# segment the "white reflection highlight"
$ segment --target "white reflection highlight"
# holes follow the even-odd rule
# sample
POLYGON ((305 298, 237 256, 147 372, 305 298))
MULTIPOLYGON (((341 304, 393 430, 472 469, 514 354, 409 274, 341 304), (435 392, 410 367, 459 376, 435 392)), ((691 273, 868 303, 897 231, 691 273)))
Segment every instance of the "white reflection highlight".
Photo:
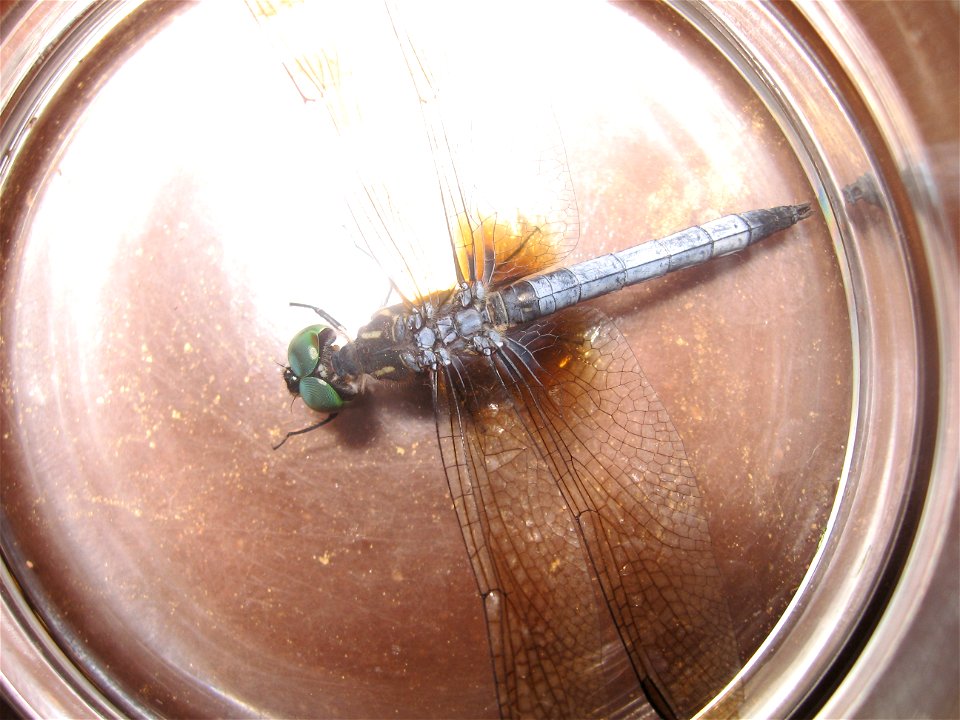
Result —
MULTIPOLYGON (((142 237, 157 202, 178 203, 170 187, 188 185, 193 205, 205 211, 208 231, 181 222, 162 229, 169 237, 197 235, 196 242, 223 251, 225 278, 255 307, 255 322, 284 338, 314 319, 286 307, 291 300, 322 306, 354 332, 389 296, 388 271, 408 294, 448 287, 454 282, 446 218, 437 193, 437 173, 417 95, 382 3, 308 3, 279 34, 288 45, 278 53, 241 3, 200 3, 133 55, 100 90, 49 180, 43 201, 57 208, 57 213, 38 213, 28 253, 45 252, 52 288, 61 288, 61 306, 78 324, 78 334, 90 338, 98 328, 103 287, 109 286, 109 268, 142 237), (388 229, 399 251, 370 257, 344 198, 356 196, 359 178, 383 192, 388 229), (308 71, 293 85, 278 63, 291 57, 293 51, 309 54, 308 71), (319 81, 336 99, 303 100, 319 81), (197 56, 177 49, 204 46, 207 65, 197 67, 197 56), (177 82, 177 106, 156 89, 177 82), (320 72, 335 57, 335 74, 320 72), (328 106, 333 106, 340 127, 333 127, 328 106), (193 111, 215 105, 223 112, 193 111)), ((450 129, 459 184, 483 213, 514 207, 534 218, 545 203, 541 190, 510 173, 511 163, 537 142, 538 126, 556 120, 568 145, 577 146, 602 133, 608 143, 626 142, 640 135, 646 144, 671 146, 678 134, 692 136, 719 156, 737 144, 719 135, 715 114, 699 112, 697 98, 710 92, 707 81, 680 56, 665 73, 652 60, 664 56, 664 43, 612 7, 597 3, 492 3, 468 15, 464 5, 402 3, 403 23, 430 63, 426 69, 441 90, 444 121, 450 129), (668 135, 656 108, 689 105, 689 112, 672 114, 668 135), (598 73, 597 68, 627 68, 647 75, 636 85, 617 71, 598 73), (609 96, 618 96, 618 114, 596 115, 609 96)), ((728 193, 736 193, 744 179, 727 175, 728 193)))

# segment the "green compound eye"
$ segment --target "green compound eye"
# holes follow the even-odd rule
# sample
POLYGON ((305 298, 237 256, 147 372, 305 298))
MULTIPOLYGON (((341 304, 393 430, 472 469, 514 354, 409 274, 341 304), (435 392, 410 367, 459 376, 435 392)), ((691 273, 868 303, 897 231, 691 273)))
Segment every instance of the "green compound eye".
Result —
POLYGON ((288 347, 288 359, 291 376, 287 378, 288 386, 293 393, 300 395, 308 407, 319 412, 335 412, 343 406, 343 401, 339 394, 329 383, 318 377, 314 377, 326 348, 335 341, 336 333, 332 328, 322 323, 306 327, 293 337, 288 347))
POLYGON ((307 406, 318 412, 335 412, 343 406, 343 400, 334 388, 322 379, 314 377, 305 377, 300 381, 299 388, 300 395, 307 406))
POLYGON ((302 378, 309 376, 316 370, 319 363, 322 346, 332 341, 335 335, 332 329, 325 325, 320 324, 309 326, 298 333, 291 341, 288 347, 288 362, 293 372, 297 377, 302 378))

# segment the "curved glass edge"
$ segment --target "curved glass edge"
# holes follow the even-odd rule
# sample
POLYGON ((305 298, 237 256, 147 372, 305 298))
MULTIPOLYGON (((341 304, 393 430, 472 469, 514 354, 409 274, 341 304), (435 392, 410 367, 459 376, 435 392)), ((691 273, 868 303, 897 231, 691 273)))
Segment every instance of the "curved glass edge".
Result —
MULTIPOLYGON (((896 77, 877 44, 884 39, 865 30, 851 9, 836 5, 807 5, 801 9, 833 49, 849 76, 853 78, 888 146, 909 199, 924 261, 918 268, 928 276, 919 278, 920 292, 929 293, 925 316, 936 336, 931 343, 938 362, 936 377, 927 379, 935 387, 926 393, 930 448, 929 483, 905 566, 881 618, 856 661, 820 710, 823 717, 867 716, 880 710, 896 714, 898 710, 948 716, 957 711, 958 698, 950 680, 942 691, 932 688, 924 670, 952 679, 948 664, 958 665, 956 639, 960 623, 956 593, 960 570, 956 562, 958 539, 958 491, 960 480, 960 406, 955 388, 960 387, 960 314, 957 221, 956 168, 938 171, 935 151, 956 159, 960 142, 960 128, 948 109, 952 103, 914 93, 912 103, 903 91, 904 76, 896 77), (952 134, 952 138, 937 138, 935 148, 917 125, 920 113, 952 134)), ((923 32, 916 27, 911 52, 920 55, 916 64, 921 67, 937 50, 930 33, 937 21, 932 19, 923 32)), ((930 9, 939 13, 946 44, 955 46, 959 13, 946 5, 930 9)), ((957 80, 946 77, 942 89, 957 99, 957 80)), ((888 23, 902 18, 892 15, 882 18, 888 23)))
MULTIPOLYGON (((844 498, 853 493, 849 483, 860 391, 859 372, 861 360, 855 301, 851 294, 850 269, 841 238, 849 233, 843 226, 841 181, 828 161, 829 149, 818 144, 816 120, 803 113, 804 105, 793 105, 798 96, 811 98, 799 89, 809 83, 806 93, 824 93, 821 73, 810 74, 809 61, 801 48, 793 46, 788 57, 781 41, 790 35, 789 28, 764 13, 707 2, 696 5, 678 4, 678 10, 698 26, 735 67, 761 98, 791 144, 816 192, 818 204, 834 240, 835 250, 846 292, 851 328, 853 391, 846 459, 836 498, 818 550, 797 592, 772 631, 734 679, 698 716, 785 716, 798 701, 784 694, 787 689, 802 687, 810 672, 811 662, 822 654, 827 638, 808 637, 807 648, 789 647, 799 628, 799 617, 817 578, 828 565, 830 538, 835 537, 841 513, 850 512, 844 498), (772 683, 765 666, 777 659, 781 661, 772 683), (779 57, 768 56, 774 47, 779 57), (822 82, 809 82, 814 77, 822 82)), ((862 160, 856 172, 863 172, 868 164, 862 160)))
POLYGON ((114 708, 65 654, 51 637, 33 610, 26 603, 5 562, 0 565, 0 618, 3 652, 0 656, 0 691, 22 717, 80 717, 119 718, 124 715, 114 708))
POLYGON ((3 121, 0 125, 0 187, 4 184, 9 167, 15 162, 35 121, 60 90, 76 66, 76 57, 83 57, 139 6, 144 0, 123 0, 119 2, 104 0, 73 0, 60 3, 34 2, 28 10, 19 12, 14 26, 4 36, 4 75, 0 90, 0 105, 3 121))
MULTIPOLYGON (((925 377, 924 332, 910 241, 916 226, 912 218, 914 197, 903 203, 901 186, 922 194, 931 186, 913 181, 924 155, 898 156, 887 147, 909 129, 910 115, 898 118, 900 123, 884 123, 874 118, 872 104, 852 92, 844 73, 851 74, 832 57, 833 37, 788 16, 769 6, 708 2, 692 5, 677 3, 675 10, 699 28, 741 72, 767 104, 805 166, 834 239, 847 293, 853 352, 854 393, 846 463, 833 512, 816 557, 794 599, 773 632, 723 694, 702 712, 705 716, 733 712, 746 716, 784 716, 811 702, 810 692, 836 671, 836 661, 852 646, 866 615, 876 609, 878 583, 899 551, 912 503, 924 493, 926 482, 915 474, 923 448, 924 396, 929 394, 929 378, 925 377), (735 706, 734 685, 746 700, 735 706), (898 158, 892 174, 888 154, 898 158)), ((867 59, 860 75, 852 74, 855 91, 876 71, 867 59)), ((929 196, 918 199, 921 212, 932 203, 929 196)), ((948 417, 943 429, 957 428, 948 417)), ((832 11, 842 15, 843 6, 832 5, 832 11)), ((952 481, 947 460, 946 482, 952 481)))
MULTIPOLYGON (((25 9, 19 7, 3 35, 3 81, 0 90, 0 149, 0 189, 6 184, 12 167, 19 161, 35 120, 39 118, 64 86, 76 68, 75 57, 84 57, 115 28, 142 4, 143 0, 112 2, 105 0, 75 0, 61 3, 35 2, 25 9)), ((124 716, 78 668, 74 661, 65 654, 36 613, 27 603, 11 570, 10 558, 3 553, 0 557, 0 686, 0 692, 20 714, 26 717, 81 717, 118 718, 124 716)))
MULTIPOLYGON (((856 243, 862 234, 858 222, 847 217, 848 210, 844 203, 842 189, 866 173, 875 172, 880 176, 872 158, 864 156, 848 163, 845 167, 846 173, 840 173, 829 161, 831 150, 838 145, 837 139, 827 148, 815 143, 815 135, 812 131, 813 120, 807 115, 790 116, 787 109, 799 103, 809 111, 816 106, 817 98, 804 98, 797 79, 786 72, 778 77, 764 77, 756 72, 755 67, 749 72, 753 73, 752 86, 762 77, 761 86, 770 92, 765 97, 775 117, 783 119, 785 133, 798 149, 798 155, 808 163, 808 173, 815 184, 820 184, 821 206, 842 247, 847 251, 851 243, 856 243), (857 167, 860 174, 847 176, 857 167)), ((752 54, 757 64, 769 67, 777 60, 769 55, 771 48, 778 52, 784 52, 784 46, 777 46, 773 32, 780 20, 771 15, 769 9, 728 7, 722 3, 709 9, 709 13, 728 36, 718 35, 718 41, 726 43, 735 38, 742 43, 741 48, 748 48, 747 58, 752 54), (761 14, 771 33, 759 46, 748 43, 746 38, 755 33, 761 14)), ((956 460, 957 414, 955 405, 951 407, 942 407, 939 434, 945 439, 938 445, 934 483, 930 489, 930 497, 952 497, 954 502, 943 502, 937 507, 932 507, 929 501, 924 511, 929 513, 925 520, 935 533, 943 514, 954 508, 956 497, 956 460), (939 487, 945 483, 947 487, 939 487)), ((941 264, 931 263, 931 270, 941 275, 940 284, 947 286, 943 296, 939 298, 938 305, 942 312, 938 317, 938 326, 941 331, 942 346, 952 353, 952 361, 943 363, 941 367, 941 387, 958 387, 956 353, 951 349, 956 347, 956 332, 956 269, 947 263, 941 264), (951 325, 951 311, 954 319, 951 325)), ((805 614, 808 623, 811 611, 802 596, 816 578, 820 578, 825 562, 815 562, 798 597, 772 635, 770 645, 764 645, 738 678, 739 682, 747 684, 752 688, 757 684, 752 678, 758 677, 757 668, 776 647, 778 654, 783 648, 778 646, 780 636, 787 631, 803 631, 803 621, 796 615, 805 614)), ((767 705, 758 704, 762 697, 752 692, 748 694, 749 707, 758 707, 757 715, 781 715, 776 709, 788 707, 796 698, 782 696, 771 699, 767 705)), ((821 23, 834 26, 833 31, 842 36, 847 30, 840 31, 843 25, 826 10, 806 8, 805 12, 815 16, 811 20, 825 36, 829 37, 829 29, 821 27, 821 23)), ((916 148, 909 145, 897 148, 898 164, 901 168, 924 168, 923 155, 915 155, 916 148)), ((936 209, 937 203, 927 182, 911 186, 911 199, 924 201, 919 206, 936 209)), ((849 519, 853 510, 848 506, 852 501, 853 487, 840 492, 840 498, 834 512, 839 522, 841 512, 845 512, 844 519, 849 519)), ((929 567, 944 543, 933 536, 928 544, 916 547, 916 554, 925 549, 929 554, 929 567)), ((936 236, 937 230, 936 211, 921 219, 925 237, 936 236)), ((830 549, 834 553, 840 552, 830 544, 834 541, 833 534, 829 531, 817 557, 822 561, 830 549)), ((885 122, 881 116, 877 121, 886 136, 897 130, 897 123, 885 122)), ((848 450, 848 468, 856 463, 862 463, 863 459, 853 457, 854 442, 850 442, 848 450)), ((843 114, 847 111, 836 98, 829 98, 829 107, 836 112, 843 114)), ((4 608, 4 637, 13 623, 7 621, 14 616, 4 608)), ((700 11, 693 8, 678 7, 681 16, 700 11)), ((817 639, 822 649, 828 646, 828 637, 811 638, 811 642, 817 639)), ((802 44, 798 42, 790 48, 793 52, 803 54, 802 44)), ((103 6, 103 3, 77 3, 75 7, 103 6)), ((131 2, 124 5, 124 13, 128 12, 140 2, 131 2)), ((3 578, 5 593, 8 597, 12 588, 6 584, 8 579, 5 574, 3 578)), ((900 614, 909 613, 910 607, 909 598, 900 598, 907 602, 900 614)), ((851 301, 851 318, 857 318, 857 305, 851 301)), ((8 144, 4 134, 4 149, 17 148, 16 143, 8 144)), ((852 618, 841 615, 837 622, 852 622, 852 618)), ((110 713, 109 707, 105 705, 97 714, 101 715, 110 713)), ((59 68, 60 78, 69 72, 69 68, 59 68)), ((861 330, 853 328, 854 339, 861 337, 861 330)), ((37 107, 41 107, 46 98, 52 97, 52 93, 44 98, 39 98, 37 107)), ((842 709, 835 709, 832 714, 847 714, 842 709)), ((822 69, 815 68, 817 78, 821 77, 822 69)), ((831 36, 828 41, 832 46, 837 40, 831 36)), ((41 714, 46 714, 39 706, 33 706, 41 714)), ((851 427, 858 427, 858 422, 855 417, 851 427)), ((109 29, 101 27, 99 37, 109 29)), ((897 601, 896 596, 889 607, 894 608, 897 601)), ((856 138, 856 128, 848 128, 856 138)), ((57 26, 59 34, 63 32, 63 26, 57 26)), ((871 67, 871 78, 877 70, 871 67)), ((872 236, 878 231, 874 229, 868 234, 872 236)), ((5 94, 2 100, 6 101, 10 98, 5 94)), ((42 633, 42 626, 34 629, 42 633)), ((818 107, 817 112, 823 111, 824 107, 818 107)), ((838 708, 847 707, 843 705, 833 705, 838 708)), ((825 87, 833 89, 829 82, 825 87)), ((883 102, 889 102, 889 98, 885 97, 883 102)), ((884 211, 891 212, 888 205, 884 211)), ((73 715, 77 713, 72 711, 66 714, 73 715)), ((871 103, 871 110, 877 109, 871 103)), ((751 43, 757 40, 751 37, 751 43)))

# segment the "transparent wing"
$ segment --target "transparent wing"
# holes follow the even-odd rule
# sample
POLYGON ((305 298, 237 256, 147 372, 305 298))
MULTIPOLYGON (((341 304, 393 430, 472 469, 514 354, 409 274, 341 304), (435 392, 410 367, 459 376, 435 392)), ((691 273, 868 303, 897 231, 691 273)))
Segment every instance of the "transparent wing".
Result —
MULTIPOLYGON (((307 109, 316 111, 316 137, 328 147, 328 166, 316 170, 342 179, 349 235, 375 259, 408 302, 455 283, 448 238, 436 190, 437 180, 423 128, 417 97, 389 19, 382 5, 288 0, 246 0, 252 12, 281 51, 286 68, 304 99, 318 101, 307 109)), ((318 203, 331 204, 331 198, 318 198, 318 203)))
POLYGON ((340 84, 338 64, 335 48, 318 43, 312 29, 316 22, 315 11, 317 4, 309 4, 303 0, 245 0, 250 11, 280 52, 284 66, 304 100, 309 101, 320 101, 340 84))
MULTIPOLYGON (((579 215, 564 145, 548 99, 536 93, 537 79, 524 71, 524 63, 504 63, 495 51, 479 52, 477 48, 458 41, 448 28, 462 26, 474 27, 474 37, 483 37, 478 17, 466 17, 464 6, 447 7, 445 17, 436 5, 406 4, 390 9, 391 19, 420 102, 426 132, 437 169, 439 189, 461 278, 481 280, 494 286, 537 272, 559 262, 575 248, 579 237, 579 215)), ((512 46, 502 26, 484 40, 490 49, 500 44, 512 46)))
POLYGON ((621 334, 600 312, 575 307, 514 333, 497 365, 473 365, 439 382, 438 427, 447 474, 487 612, 502 712, 506 715, 590 715, 610 713, 611 704, 638 703, 641 691, 663 717, 689 717, 706 704, 738 672, 740 661, 699 491, 676 430, 621 334), (601 652, 604 618, 614 629, 631 667, 627 692, 608 644, 601 652), (559 648, 550 645, 553 639, 572 638, 559 648))
POLYGON ((575 520, 558 487, 542 448, 530 437, 494 365, 479 364, 459 374, 453 367, 434 377, 438 436, 450 489, 484 607, 501 716, 549 718, 607 715, 620 704, 635 702, 636 682, 622 689, 625 662, 617 663, 617 636, 610 633, 610 619, 585 558, 584 545, 575 520))
POLYGON ((252 12, 282 49, 287 69, 305 99, 319 101, 336 141, 331 163, 341 167, 353 230, 408 302, 471 279, 496 284, 554 265, 575 247, 579 232, 576 203, 561 137, 547 102, 538 102, 517 76, 509 83, 507 73, 459 42, 451 28, 470 24, 462 8, 430 3, 410 3, 392 7, 369 4, 247 0, 252 12))

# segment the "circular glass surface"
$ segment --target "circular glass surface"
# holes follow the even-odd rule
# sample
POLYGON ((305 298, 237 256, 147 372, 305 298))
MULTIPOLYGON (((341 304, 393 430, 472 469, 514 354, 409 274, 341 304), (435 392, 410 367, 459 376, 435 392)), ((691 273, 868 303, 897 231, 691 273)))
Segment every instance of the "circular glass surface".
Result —
MULTIPOLYGON (((331 424, 272 449, 286 432, 314 423, 318 416, 286 394, 280 369, 289 339, 316 316, 289 301, 319 305, 355 332, 386 302, 395 302, 382 258, 358 234, 343 196, 355 192, 358 165, 331 130, 326 102, 302 97, 290 44, 328 21, 364 31, 337 35, 344 57, 402 79, 380 6, 362 20, 319 17, 276 36, 240 3, 116 7, 63 20, 56 54, 11 97, 3 212, 3 552, 11 577, 6 595, 25 625, 35 612, 50 637, 33 639, 82 700, 95 707, 174 716, 497 716, 497 697, 483 610, 447 486, 427 382, 375 382, 331 424)), ((860 179, 871 167, 837 161, 812 139, 843 136, 826 110, 818 126, 796 103, 797 80, 764 64, 766 47, 746 47, 727 31, 741 19, 642 4, 636 7, 584 6, 548 14, 503 8, 469 19, 473 33, 460 39, 445 25, 411 21, 410 38, 449 53, 430 73, 447 92, 453 128, 470 128, 471 104, 511 100, 501 115, 528 129, 531 116, 558 133, 579 209, 580 238, 568 264, 627 247, 730 212, 819 200, 815 217, 747 251, 593 301, 623 334, 679 433, 704 500, 712 547, 744 671, 722 700, 743 709, 762 698, 763 663, 789 640, 821 567, 856 510, 857 477, 871 455, 860 404, 889 336, 872 321, 872 261, 846 242, 864 237, 851 222, 884 207, 884 185, 860 179), (534 83, 524 97, 517 78, 534 83)), ((364 111, 384 134, 368 153, 377 164, 422 153, 422 128, 400 121, 417 89, 387 81, 364 111)), ((435 190, 412 170, 408 187, 396 187, 396 197, 424 197, 435 190)), ((452 144, 465 143, 496 156, 496 139, 450 133, 452 144)), ((752 18, 775 35, 780 17, 752 18)))

